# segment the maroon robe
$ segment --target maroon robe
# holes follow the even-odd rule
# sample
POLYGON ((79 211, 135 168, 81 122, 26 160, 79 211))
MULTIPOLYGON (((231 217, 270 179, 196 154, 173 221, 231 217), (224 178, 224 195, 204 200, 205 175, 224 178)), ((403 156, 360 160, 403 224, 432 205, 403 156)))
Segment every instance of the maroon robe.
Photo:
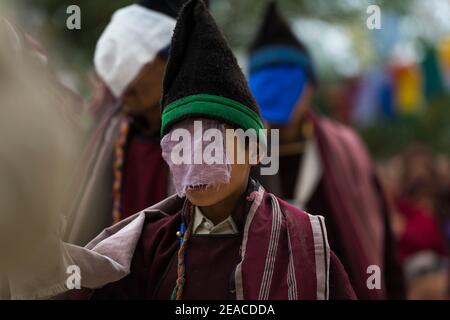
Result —
MULTIPOLYGON (((98 121, 97 125, 83 153, 83 157, 73 187, 74 200, 69 210, 67 227, 64 240, 70 243, 84 246, 104 229, 113 223, 113 196, 112 192, 114 181, 115 144, 120 134, 120 128, 123 121, 132 121, 122 113, 122 105, 107 94, 102 101, 104 114, 98 121)), ((169 171, 162 157, 159 142, 159 135, 151 136, 145 134, 145 122, 136 117, 130 124, 130 132, 125 146, 121 204, 123 218, 128 216, 158 202, 168 195, 168 189, 169 171)))
POLYGON ((123 175, 121 209, 122 219, 142 210, 162 200, 167 197, 168 183, 168 167, 161 155, 161 151, 159 135, 156 137, 143 134, 132 128, 131 134, 128 140, 126 147, 123 175))
MULTIPOLYGON (((240 231, 237 235, 192 235, 187 245, 186 258, 186 283, 183 293, 183 299, 316 299, 320 298, 343 299, 354 299, 355 295, 342 265, 327 245, 326 234, 320 218, 311 216, 292 206, 264 192, 262 188, 252 182, 249 188, 247 197, 243 198, 232 215, 240 231)), ((146 216, 140 237, 135 249, 131 265, 131 272, 125 277, 95 290, 74 290, 58 298, 65 299, 70 298, 79 299, 170 299, 176 280, 177 253, 179 246, 179 240, 176 235, 182 221, 189 223, 191 217, 187 213, 183 219, 181 207, 184 201, 177 198, 176 203, 166 201, 145 212, 146 216)), ((136 216, 121 222, 124 226, 136 216)), ((103 235, 110 235, 107 229, 103 235)))
MULTIPOLYGON (((322 176, 314 192, 306 204, 305 210, 314 214, 322 214, 325 218, 330 245, 344 265, 356 294, 359 299, 384 299, 388 298, 401 299, 405 298, 405 294, 402 271, 396 255, 394 238, 391 229, 389 219, 389 207, 378 180, 368 154, 363 144, 355 133, 349 128, 332 120, 319 117, 310 111, 306 117, 312 122, 321 160, 322 176), (366 269, 371 265, 378 265, 382 272, 382 286, 380 290, 376 289, 371 290, 367 287, 366 282, 369 276, 366 269)), ((297 182, 298 172, 302 158, 299 154, 280 158, 280 169, 277 177, 260 178, 262 183, 272 192, 283 198, 292 199, 297 182)))

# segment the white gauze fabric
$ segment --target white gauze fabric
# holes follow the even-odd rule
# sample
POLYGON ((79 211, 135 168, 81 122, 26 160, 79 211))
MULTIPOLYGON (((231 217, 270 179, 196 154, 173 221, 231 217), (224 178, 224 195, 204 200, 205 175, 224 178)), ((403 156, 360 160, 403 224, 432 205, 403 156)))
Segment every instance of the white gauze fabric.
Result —
POLYGON ((202 185, 208 188, 212 188, 216 187, 221 183, 229 183, 231 174, 231 167, 225 149, 225 126, 221 123, 215 120, 207 119, 188 119, 180 122, 173 127, 169 133, 164 136, 161 142, 162 156, 169 166, 173 177, 174 186, 179 197, 183 197, 186 193, 187 188, 191 186, 198 186, 202 185))
POLYGON ((170 43, 176 23, 175 19, 161 13, 151 10, 139 5, 134 4, 123 8, 116 11, 97 43, 95 52, 94 61, 96 71, 116 97, 119 98, 131 81, 133 81, 143 66, 152 61, 156 56, 158 52, 167 47, 170 43))

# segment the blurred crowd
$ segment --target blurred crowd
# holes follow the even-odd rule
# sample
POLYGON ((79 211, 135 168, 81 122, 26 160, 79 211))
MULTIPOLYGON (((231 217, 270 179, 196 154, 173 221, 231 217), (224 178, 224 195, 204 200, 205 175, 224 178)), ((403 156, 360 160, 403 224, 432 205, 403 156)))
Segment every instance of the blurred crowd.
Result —
POLYGON ((443 299, 448 297, 447 285, 449 280, 448 271, 450 236, 450 209, 449 205, 450 193, 450 161, 448 156, 434 153, 424 145, 413 144, 396 156, 379 163, 378 168, 383 184, 394 209, 391 216, 393 229, 398 243, 398 253, 408 281, 409 291, 409 297, 413 299, 443 299))

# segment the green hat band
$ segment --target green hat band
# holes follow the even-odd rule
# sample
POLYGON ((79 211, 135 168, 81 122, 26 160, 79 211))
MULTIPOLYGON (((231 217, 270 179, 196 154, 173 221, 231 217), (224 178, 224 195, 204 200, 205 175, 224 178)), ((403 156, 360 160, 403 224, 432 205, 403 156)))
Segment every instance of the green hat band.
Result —
POLYGON ((164 136, 173 124, 183 119, 197 117, 205 117, 219 120, 236 126, 245 130, 250 129, 255 129, 257 134, 264 128, 262 121, 257 113, 245 106, 233 100, 220 96, 204 94, 196 94, 175 101, 170 104, 163 110, 162 117, 161 136, 164 136))

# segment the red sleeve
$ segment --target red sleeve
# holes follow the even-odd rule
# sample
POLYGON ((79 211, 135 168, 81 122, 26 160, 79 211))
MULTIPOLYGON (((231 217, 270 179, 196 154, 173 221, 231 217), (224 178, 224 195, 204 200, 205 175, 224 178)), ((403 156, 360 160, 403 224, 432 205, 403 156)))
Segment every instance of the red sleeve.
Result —
POLYGON ((356 300, 357 298, 355 293, 353 289, 347 274, 342 264, 333 251, 331 251, 330 258, 329 286, 329 300, 356 300))

